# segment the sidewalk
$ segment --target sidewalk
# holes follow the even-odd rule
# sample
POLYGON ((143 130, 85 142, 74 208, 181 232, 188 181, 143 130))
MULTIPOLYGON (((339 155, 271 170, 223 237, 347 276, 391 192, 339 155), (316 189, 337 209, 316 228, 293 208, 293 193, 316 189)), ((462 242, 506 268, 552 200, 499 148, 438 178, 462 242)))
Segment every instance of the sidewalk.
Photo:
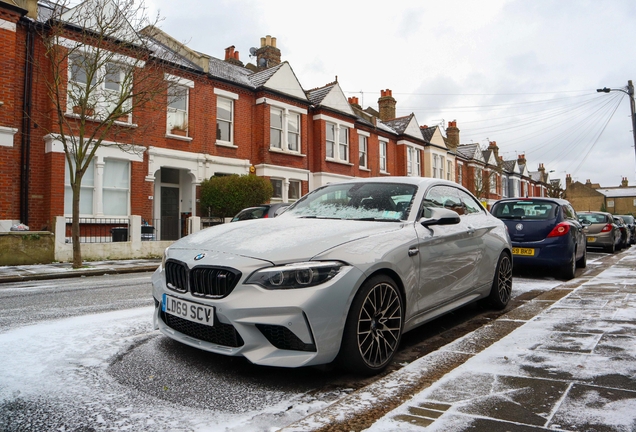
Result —
POLYGON ((71 263, 58 263, 34 265, 12 266, 0 266, 0 283, 61 278, 84 276, 94 276, 98 275, 141 272, 147 272, 154 271, 161 264, 161 259, 136 259, 132 260, 109 260, 103 261, 85 262, 83 268, 77 269, 73 269, 71 263))
POLYGON ((609 257, 602 269, 589 269, 585 275, 545 293, 484 327, 414 362, 368 386, 353 393, 325 409, 287 427, 282 431, 444 431, 524 432, 537 431, 636 431, 636 247, 609 257))

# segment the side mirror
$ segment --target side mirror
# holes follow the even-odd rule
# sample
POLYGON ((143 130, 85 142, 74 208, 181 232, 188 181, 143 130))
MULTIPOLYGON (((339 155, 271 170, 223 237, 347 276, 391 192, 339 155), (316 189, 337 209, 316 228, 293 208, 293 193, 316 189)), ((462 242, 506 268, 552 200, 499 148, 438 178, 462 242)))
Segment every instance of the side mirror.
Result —
POLYGON ((454 211, 448 209, 440 208, 430 208, 430 218, 423 218, 419 221, 422 226, 427 227, 437 225, 449 225, 458 224, 460 220, 459 214, 454 211))

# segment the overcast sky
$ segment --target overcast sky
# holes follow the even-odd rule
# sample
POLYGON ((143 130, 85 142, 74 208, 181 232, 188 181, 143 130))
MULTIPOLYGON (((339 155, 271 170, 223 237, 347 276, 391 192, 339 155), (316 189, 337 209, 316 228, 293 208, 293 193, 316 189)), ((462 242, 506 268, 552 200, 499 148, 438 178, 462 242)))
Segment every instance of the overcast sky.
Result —
POLYGON ((553 178, 564 179, 567 172, 582 183, 589 179, 604 186, 618 186, 623 176, 636 187, 636 161, 628 95, 620 92, 596 93, 598 87, 625 88, 629 79, 636 79, 636 53, 633 47, 636 35, 636 0, 518 0, 336 1, 307 2, 280 0, 179 0, 146 0, 148 5, 163 17, 161 28, 193 49, 223 59, 225 47, 234 45, 244 63, 255 62, 249 55, 249 47, 260 47, 260 38, 269 35, 276 37, 283 61, 288 61, 304 89, 320 87, 337 79, 347 96, 357 96, 362 105, 377 108, 380 89, 391 89, 396 100, 398 117, 414 113, 420 125, 446 125, 451 120, 457 120, 462 143, 478 143, 485 148, 489 141, 496 141, 506 161, 525 153, 531 172, 542 162, 553 178))

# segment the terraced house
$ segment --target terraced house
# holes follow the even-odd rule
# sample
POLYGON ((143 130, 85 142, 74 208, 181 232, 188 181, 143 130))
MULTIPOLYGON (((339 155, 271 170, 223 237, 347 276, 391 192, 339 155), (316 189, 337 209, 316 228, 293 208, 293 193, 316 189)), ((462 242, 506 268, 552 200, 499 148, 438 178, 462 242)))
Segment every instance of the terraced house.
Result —
MULTIPOLYGON (((21 221, 35 230, 55 230, 58 218, 70 217, 72 186, 62 136, 72 134, 79 122, 91 132, 106 118, 116 116, 102 135, 103 140, 83 178, 79 214, 86 219, 121 218, 153 221, 156 228, 151 237, 156 240, 175 240, 200 225, 200 217, 211 216, 197 206, 198 184, 213 176, 233 174, 262 176, 270 180, 274 190, 273 202, 291 202, 320 185, 356 177, 387 176, 429 176, 452 180, 469 187, 488 203, 502 196, 543 194, 547 178, 534 179, 521 160, 509 166, 497 156, 496 143, 485 152, 474 145, 460 145, 457 121, 449 122, 445 132, 440 126, 421 126, 413 114, 396 118, 396 102, 390 89, 382 89, 377 108, 361 107, 356 97, 347 98, 337 79, 319 88, 305 90, 289 63, 283 60, 275 37, 265 36, 251 54, 256 63, 243 64, 234 45, 226 48, 222 59, 194 51, 152 25, 134 35, 142 48, 113 39, 108 46, 117 54, 97 72, 105 80, 90 111, 73 104, 73 90, 93 83, 81 66, 83 56, 67 58, 60 80, 65 98, 57 111, 50 98, 50 48, 40 36, 46 32, 51 11, 46 3, 33 0, 0 0, 0 43, 3 55, 0 71, 0 180, 0 232, 21 221), (161 94, 139 109, 125 101, 116 106, 106 100, 126 83, 124 69, 135 69, 129 85, 135 87, 144 74, 160 76, 156 86, 161 94), (184 225, 186 218, 195 224, 184 225)), ((63 15, 65 36, 57 41, 61 51, 79 40, 72 34, 83 29, 72 21, 73 8, 63 15)))

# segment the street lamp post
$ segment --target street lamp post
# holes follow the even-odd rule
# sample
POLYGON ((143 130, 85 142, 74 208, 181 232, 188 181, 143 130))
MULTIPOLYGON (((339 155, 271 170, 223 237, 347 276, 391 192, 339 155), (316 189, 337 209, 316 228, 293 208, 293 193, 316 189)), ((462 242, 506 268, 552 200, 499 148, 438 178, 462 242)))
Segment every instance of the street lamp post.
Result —
POLYGON ((611 91, 619 91, 624 93, 628 95, 630 100, 631 115, 632 123, 632 129, 634 141, 635 156, 636 154, 636 103, 634 97, 634 86, 632 80, 628 80, 628 84, 626 89, 613 89, 605 87, 601 89, 597 89, 597 92, 601 92, 608 93, 611 91))

